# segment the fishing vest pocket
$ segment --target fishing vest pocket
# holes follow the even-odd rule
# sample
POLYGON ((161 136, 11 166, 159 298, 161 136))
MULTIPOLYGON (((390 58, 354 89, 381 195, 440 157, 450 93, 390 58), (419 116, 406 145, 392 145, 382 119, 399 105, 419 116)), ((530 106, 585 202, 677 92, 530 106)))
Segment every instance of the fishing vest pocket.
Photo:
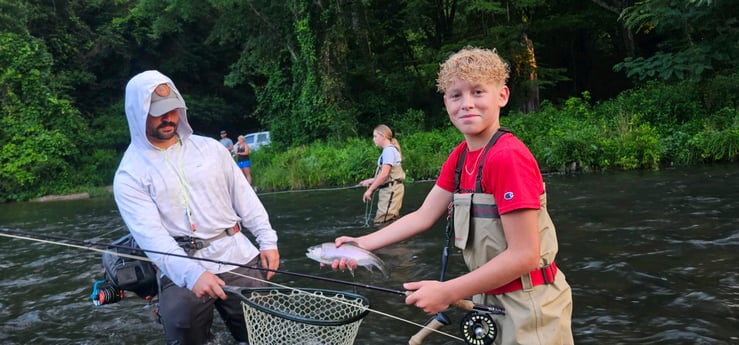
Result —
POLYGON ((500 220, 498 209, 492 194, 477 193, 479 194, 463 194, 455 195, 454 202, 455 208, 454 212, 455 246, 461 249, 465 262, 470 270, 476 269, 507 248, 507 244, 500 220), (456 209, 458 204, 460 208, 456 209))
POLYGON ((472 196, 474 194, 461 194, 455 193, 453 200, 454 229, 455 235, 454 242, 456 247, 463 250, 466 248, 469 239, 470 223, 471 216, 472 196))

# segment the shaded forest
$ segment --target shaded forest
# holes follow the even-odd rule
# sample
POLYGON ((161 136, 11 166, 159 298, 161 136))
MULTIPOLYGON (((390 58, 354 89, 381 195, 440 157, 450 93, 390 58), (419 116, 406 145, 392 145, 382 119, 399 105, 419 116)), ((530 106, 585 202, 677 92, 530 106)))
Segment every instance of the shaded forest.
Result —
MULTIPOLYGON (((470 45, 496 49, 512 66, 512 100, 504 113, 537 113, 543 104, 564 105, 568 99, 586 94, 592 103, 608 100, 651 81, 671 85, 685 81, 710 81, 717 77, 736 76, 739 38, 736 1, 726 0, 550 0, 412 0, 314 1, 222 0, 99 0, 33 1, 7 0, 0 2, 0 117, 0 200, 15 200, 87 186, 108 185, 130 138, 123 110, 124 86, 135 73, 156 68, 171 77, 185 96, 196 133, 216 138, 220 128, 236 134, 270 129, 275 150, 283 150, 320 141, 329 142, 367 135, 377 123, 388 123, 403 135, 446 128, 448 123, 434 82, 439 63, 459 48, 470 45)), ((729 94, 737 87, 729 78, 729 94)))

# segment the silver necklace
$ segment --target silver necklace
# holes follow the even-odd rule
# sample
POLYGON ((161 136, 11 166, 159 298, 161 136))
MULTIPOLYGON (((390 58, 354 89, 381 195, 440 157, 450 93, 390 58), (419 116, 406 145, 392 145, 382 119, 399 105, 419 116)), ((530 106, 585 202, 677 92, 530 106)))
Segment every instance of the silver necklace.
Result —
POLYGON ((481 148, 480 152, 479 152, 471 171, 468 171, 466 161, 464 167, 465 171, 468 175, 472 176, 476 169, 481 156, 485 153, 483 151, 481 148))

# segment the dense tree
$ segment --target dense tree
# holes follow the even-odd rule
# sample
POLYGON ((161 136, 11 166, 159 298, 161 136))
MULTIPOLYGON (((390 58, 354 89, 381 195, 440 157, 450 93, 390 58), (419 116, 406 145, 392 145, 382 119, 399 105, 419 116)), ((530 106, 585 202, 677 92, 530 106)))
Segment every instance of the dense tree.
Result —
POLYGON ((324 140, 329 142, 370 133, 377 123, 386 123, 402 135, 449 126, 434 83, 439 63, 454 51, 468 45, 497 49, 512 65, 511 100, 505 114, 537 110, 541 103, 558 104, 586 92, 591 103, 606 100, 644 81, 713 78, 706 94, 710 107, 723 108, 722 95, 734 89, 739 37, 734 0, 493 0, 365 0, 361 1, 295 0, 72 0, 68 1, 8 0, 0 2, 0 28, 4 44, 0 49, 3 78, 3 148, 0 173, 13 178, 3 186, 20 185, 31 195, 64 188, 72 180, 65 163, 91 173, 91 181, 110 181, 116 162, 129 142, 123 109, 123 88, 130 77, 143 70, 157 69, 172 77, 186 97, 191 121, 197 133, 212 136, 223 127, 233 134, 270 129, 277 150, 324 140), (37 136, 71 143, 50 160, 55 168, 52 176, 28 166, 28 157, 45 162, 40 146, 22 138, 37 136), (67 125, 48 115, 55 112, 71 119, 67 125), (31 125, 39 119, 42 127, 31 125))
POLYGON ((627 28, 643 36, 645 40, 651 41, 643 55, 629 57, 615 66, 615 70, 625 70, 628 76, 642 80, 657 78, 663 80, 679 80, 688 79, 699 80, 703 77, 737 70, 736 61, 739 56, 739 19, 737 19, 737 2, 730 0, 701 0, 683 1, 654 0, 650 1, 640 1, 625 9, 620 16, 627 28))
MULTIPOLYGON (((89 129, 78 111, 66 100, 60 98, 53 89, 52 58, 45 48, 43 41, 24 35, 9 33, 0 33, 0 63, 3 67, 0 78, 0 201, 25 198, 39 194, 85 184, 86 174, 92 172, 78 167, 94 168, 95 163, 88 160, 92 151, 89 129)), ((92 183, 100 183, 103 181, 88 181, 92 183)))
POLYGON ((0 31, 19 34, 28 34, 27 25, 28 14, 32 11, 31 6, 22 1, 2 1, 0 4, 0 31))

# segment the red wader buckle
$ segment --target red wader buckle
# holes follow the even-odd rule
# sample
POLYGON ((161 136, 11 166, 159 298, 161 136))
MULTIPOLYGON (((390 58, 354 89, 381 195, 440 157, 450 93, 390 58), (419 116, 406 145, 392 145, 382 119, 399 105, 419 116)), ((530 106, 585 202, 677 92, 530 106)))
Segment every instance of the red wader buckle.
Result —
MULTIPOLYGON (((551 284, 554 282, 557 271, 556 263, 552 262, 552 263, 544 267, 534 270, 529 273, 531 280, 532 286, 536 286, 544 284, 551 284)), ((494 295, 507 293, 522 290, 523 286, 520 278, 518 278, 498 288, 486 292, 487 295, 494 295)))

